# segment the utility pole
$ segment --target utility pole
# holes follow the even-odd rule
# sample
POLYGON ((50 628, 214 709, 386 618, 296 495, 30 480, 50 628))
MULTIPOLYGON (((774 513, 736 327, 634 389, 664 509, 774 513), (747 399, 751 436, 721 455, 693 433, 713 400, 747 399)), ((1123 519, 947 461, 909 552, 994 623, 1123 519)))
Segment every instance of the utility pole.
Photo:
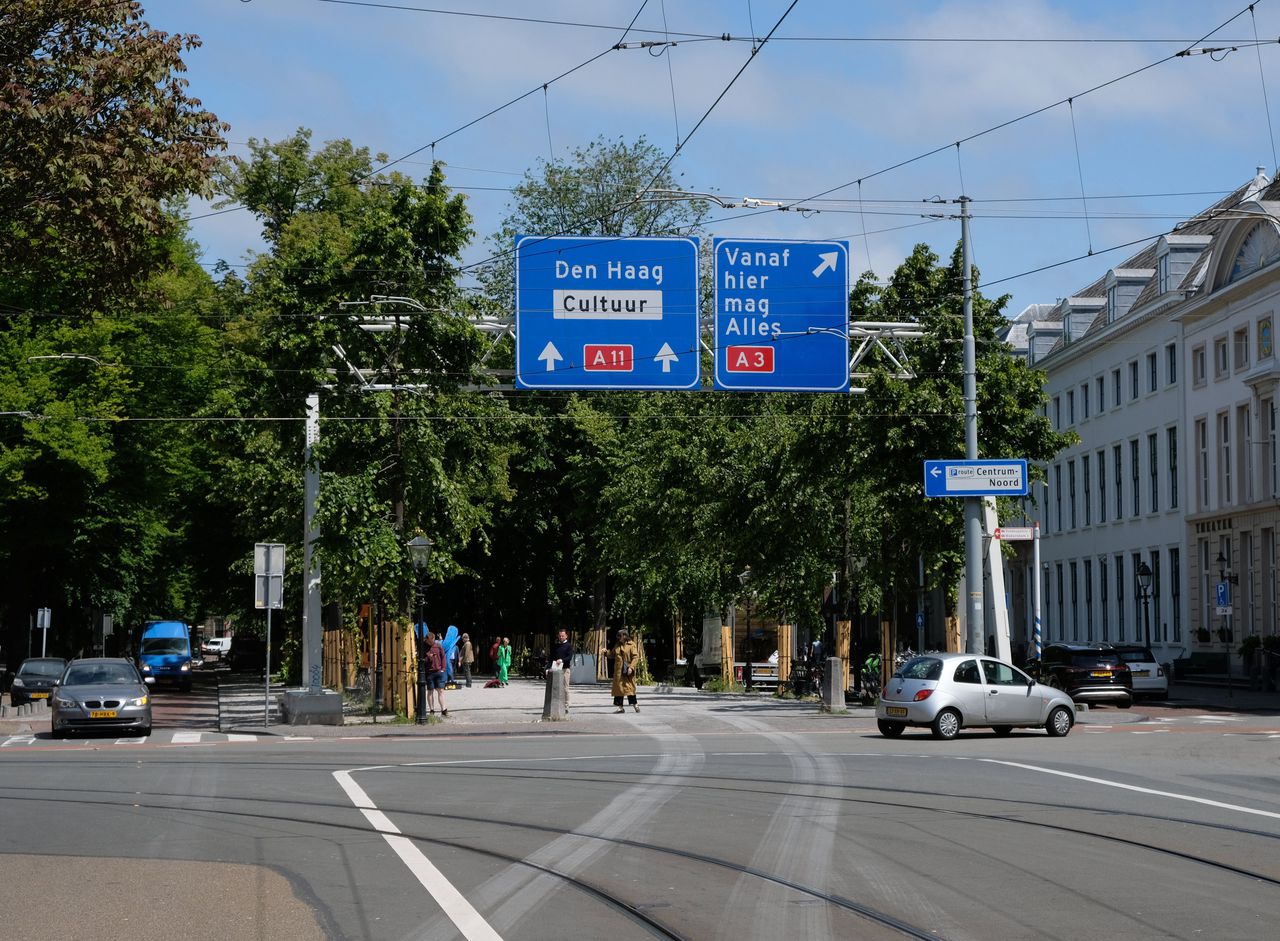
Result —
MULTIPOLYGON (((958 198, 961 207, 962 279, 964 332, 963 345, 963 378, 965 445, 965 459, 978 460, 978 438, 975 347, 969 228, 969 198, 963 195, 958 198)), ((985 652, 983 563, 982 552, 982 497, 964 497, 965 564, 967 597, 966 652, 978 654, 985 652)))

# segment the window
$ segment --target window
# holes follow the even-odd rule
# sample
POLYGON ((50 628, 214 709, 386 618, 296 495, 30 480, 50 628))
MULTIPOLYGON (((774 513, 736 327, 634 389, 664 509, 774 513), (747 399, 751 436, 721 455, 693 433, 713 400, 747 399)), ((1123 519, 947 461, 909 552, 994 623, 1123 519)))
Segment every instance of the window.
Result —
POLYGON ((1029 678, 1013 667, 998 661, 984 660, 982 663, 987 685, 1025 687, 1029 678))
POLYGON ((1200 546, 1201 616, 1200 627, 1207 630, 1211 627, 1215 599, 1210 587, 1210 548, 1208 539, 1200 539, 1200 546))
POLYGON ((1065 622, 1064 611, 1065 607, 1064 582, 1064 571, 1062 562, 1057 562, 1056 567, 1057 603, 1057 615, 1058 635, 1060 639, 1065 638, 1065 622))
POLYGON ((1113 450, 1115 494, 1115 517, 1117 521, 1122 520, 1124 515, 1123 506, 1123 470, 1121 445, 1114 445, 1113 450))
MULTIPOLYGON (((1152 578, 1150 594, 1150 618, 1155 630, 1154 636, 1159 642, 1164 642, 1161 611, 1161 599, 1160 554, 1159 550, 1151 550, 1150 555, 1150 564, 1152 572, 1152 578)), ((1144 631, 1151 630, 1144 623, 1144 631)), ((1144 633, 1144 641, 1148 639, 1144 633)))
POLYGON ((1252 434, 1250 409, 1247 404, 1237 407, 1237 439, 1242 443, 1238 451, 1240 500, 1244 503, 1252 502, 1255 497, 1254 484, 1252 434))
POLYGON ((1215 373, 1215 379, 1223 379, 1228 373, 1229 369, 1228 359, 1227 338, 1219 338, 1214 341, 1215 373))
POLYGON ((1078 641, 1079 639, 1079 619, 1078 590, 1077 592, 1078 582, 1077 580, 1078 572, 1077 562, 1073 560, 1069 562, 1070 576, 1070 587, 1072 618, 1072 639, 1078 641))
POLYGON ((1097 409, 1098 413, 1104 412, 1106 408, 1105 391, 1105 381, 1101 376, 1096 379, 1096 389, 1097 409))
POLYGON ((1057 530, 1060 532, 1064 530, 1064 521, 1062 507, 1062 470, 1061 465, 1055 465, 1055 489, 1057 530))
POLYGON ((1113 407, 1119 407, 1122 403, 1121 388, 1121 371, 1117 368, 1112 372, 1113 386, 1113 407))
POLYGON ((1131 481, 1132 492, 1131 497, 1132 516, 1136 517, 1141 514, 1140 487, 1140 450, 1138 438, 1130 441, 1131 481))
POLYGON ((1181 581, 1180 568, 1180 550, 1176 548, 1169 548, 1169 567, 1171 582, 1171 599, 1173 628, 1171 641, 1175 643, 1181 642, 1182 636, 1181 610, 1180 603, 1180 585, 1181 581))
POLYGON ((1173 425, 1167 429, 1168 473, 1168 485, 1170 508, 1175 510, 1179 505, 1178 470, 1177 427, 1173 425))
POLYGON ((1055 396, 1053 401, 1054 409, 1054 422, 1055 430, 1062 430, 1062 414, 1060 397, 1055 396))
POLYGON ((1109 321, 1114 321, 1118 315, 1118 296, 1117 285, 1111 285, 1107 290, 1107 299, 1109 314, 1109 321))
POLYGON ((1081 467, 1083 494, 1084 526, 1090 526, 1092 522, 1092 517, 1090 461, 1088 454, 1081 456, 1081 467))
POLYGON ((1272 625, 1276 623, 1277 611, 1277 583, 1275 538, 1273 529, 1261 529, 1262 566, 1264 610, 1265 624, 1272 625))
POLYGON ((1098 562, 1099 570, 1099 592, 1101 623, 1101 640, 1105 642, 1109 641, 1108 567, 1107 556, 1099 556, 1098 562))
POLYGON ((1246 368, 1249 364, 1249 327, 1243 327, 1234 331, 1232 339, 1233 357, 1233 366, 1236 371, 1246 368))
POLYGON ((1079 389, 1082 413, 1082 419, 1087 420, 1090 416, 1089 385, 1086 383, 1081 385, 1079 389))
POLYGON ((1271 316, 1261 318, 1258 322, 1257 333, 1257 361, 1272 358, 1274 352, 1273 343, 1273 329, 1271 316))
POLYGON ((1230 433, 1230 419, 1226 413, 1221 413, 1218 417, 1220 454, 1219 458, 1220 490, 1219 496, 1223 506, 1230 504, 1232 500, 1232 488, 1230 433))
POLYGON ((1067 468, 1070 518, 1069 516, 1070 528, 1074 529, 1077 525, 1076 500, 1076 486, 1075 461, 1067 461, 1067 468))
MULTIPOLYGON (((1134 636, 1140 642, 1145 642, 1144 627, 1144 615, 1141 591, 1135 590, 1133 599, 1134 603, 1134 636)), ((1132 553, 1131 558, 1131 566, 1135 579, 1142 563, 1141 553, 1132 553)), ((1155 590, 1153 578, 1152 587, 1148 595, 1155 590)), ((1135 589, 1138 587, 1135 582, 1135 589)))
POLYGON ((981 684, 978 665, 976 660, 968 660, 963 662, 955 668, 954 677, 954 681, 958 683, 973 684, 981 684))
POLYGON ((1107 509, 1106 486, 1107 471, 1104 451, 1099 450, 1096 455, 1096 465, 1098 481, 1099 505, 1099 523, 1107 522, 1107 509))
POLYGON ((1148 435, 1149 486, 1150 490, 1150 512, 1155 513, 1159 510, 1158 489, 1158 435, 1153 433, 1148 435))
POLYGON ((1170 290, 1170 280, 1169 257, 1168 253, 1160 255, 1157 260, 1157 285, 1158 293, 1163 294, 1170 290))
POLYGON ((1240 566, 1241 600, 1244 608, 1243 615, 1244 623, 1240 626, 1237 636, 1244 636, 1257 634, 1256 612, 1254 598, 1253 547, 1252 532, 1245 530, 1240 533, 1240 566))
POLYGON ((1268 417, 1268 435, 1271 497, 1280 496, 1280 477, 1278 473, 1279 468, 1278 463, 1276 408, 1275 401, 1270 401, 1267 406, 1266 413, 1268 417))
POLYGON ((1199 385, 1204 383, 1207 377, 1206 370, 1206 348, 1202 345, 1195 348, 1192 352, 1192 377, 1194 385, 1199 385))
POLYGON ((1170 344, 1166 346, 1166 362, 1167 384, 1171 385, 1176 384, 1178 371, 1177 367, 1178 361, 1178 353, 1176 344, 1170 344))
POLYGON ((1199 502, 1199 509, 1203 511, 1209 509, 1209 475, 1207 445, 1207 423, 1205 419, 1197 419, 1195 425, 1197 456, 1197 476, 1200 482, 1198 490, 1199 502))
POLYGON ((1092 590, 1092 560, 1086 559, 1083 564, 1084 578, 1086 640, 1092 643, 1094 630, 1093 625, 1092 590))
POLYGON ((1075 397, 1073 389, 1067 392, 1068 418, 1069 424, 1074 425, 1076 421, 1075 402, 1075 397))
POLYGON ((1149 392, 1155 392, 1158 388, 1158 358, 1156 353, 1152 352, 1147 355, 1148 386, 1149 392))
POLYGON ((1129 363, 1130 385, 1130 400, 1136 400, 1139 396, 1140 392, 1138 363, 1136 360, 1129 363))
POLYGON ((1125 574, 1124 555, 1117 554, 1114 558, 1115 566, 1115 578, 1117 613, 1117 641, 1125 641, 1125 612, 1124 608, 1125 594, 1125 574))

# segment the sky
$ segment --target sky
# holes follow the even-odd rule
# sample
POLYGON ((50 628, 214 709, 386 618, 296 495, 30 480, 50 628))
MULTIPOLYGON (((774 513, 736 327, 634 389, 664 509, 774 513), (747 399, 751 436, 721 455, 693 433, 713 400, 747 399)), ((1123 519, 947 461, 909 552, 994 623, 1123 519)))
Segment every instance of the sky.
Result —
MULTIPOLYGON (((203 45, 185 54, 191 93, 229 125, 230 154, 246 156, 248 140, 279 140, 308 127, 316 144, 343 137, 393 159, 417 152, 396 167, 412 176, 425 177, 432 156, 446 164, 446 181, 467 198, 477 236, 463 256, 468 264, 489 256, 487 240, 510 209, 510 190, 526 171, 599 138, 647 139, 669 153, 684 141, 672 165, 685 191, 782 201, 791 210, 714 209, 707 234, 737 238, 846 240, 854 269, 886 278, 918 242, 948 258, 959 237, 958 206, 929 202, 966 195, 972 200, 972 249, 984 294, 1011 294, 1006 314, 1072 294, 1142 247, 1110 248, 1161 234, 1277 162, 1273 126, 1280 128, 1280 0, 1177 0, 952 0, 598 0, 143 0, 146 18, 156 29, 199 36, 203 45), (659 47, 612 49, 620 42, 675 41, 659 47)), ((207 205, 189 207, 204 263, 244 264, 262 245, 258 223, 243 210, 204 217, 207 205)))

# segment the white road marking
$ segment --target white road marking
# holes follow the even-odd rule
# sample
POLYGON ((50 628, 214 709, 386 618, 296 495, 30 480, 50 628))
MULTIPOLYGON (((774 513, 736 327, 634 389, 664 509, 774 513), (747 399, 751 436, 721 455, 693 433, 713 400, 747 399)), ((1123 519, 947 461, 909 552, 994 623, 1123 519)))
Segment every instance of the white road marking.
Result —
POLYGON ((483 918, 466 899, 409 839, 405 838, 384 814, 378 810, 366 793, 354 782, 349 771, 334 771, 333 775, 348 797, 387 842, 468 941, 502 941, 501 937, 483 918))
POLYGON ((116 745, 122 745, 145 744, 148 740, 144 737, 131 737, 127 738, 120 738, 114 741, 116 745))
POLYGON ((34 736, 12 735, 2 743, 0 743, 0 747, 6 747, 18 745, 34 745, 36 740, 34 736))
POLYGON ((1276 819, 1280 819, 1280 812, 1269 811, 1182 794, 1154 789, 1032 765, 995 759, 977 759, 985 762, 1033 771, 1135 792, 1185 801, 1237 812, 1276 819))
POLYGON ((192 744, 199 743, 202 737, 202 733, 197 731, 196 732, 184 731, 175 731, 172 736, 172 744, 192 744))
POLYGON ((227 742, 254 742, 258 740, 258 736, 250 734, 229 733, 227 736, 227 742))

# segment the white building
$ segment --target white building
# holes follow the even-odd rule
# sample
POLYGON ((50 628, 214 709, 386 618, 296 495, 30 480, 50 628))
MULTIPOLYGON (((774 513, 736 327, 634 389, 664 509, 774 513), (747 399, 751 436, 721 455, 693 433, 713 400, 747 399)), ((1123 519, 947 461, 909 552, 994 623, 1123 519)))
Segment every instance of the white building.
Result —
MULTIPOLYGON (((1280 220, 1280 190, 1260 171, 1248 184, 1055 305, 1031 305, 1012 323, 1007 339, 1047 376, 1048 416, 1058 430, 1072 430, 1079 438, 1047 467, 1048 484, 1039 495, 1042 536, 1043 640, 1149 642, 1162 662, 1191 657, 1225 669, 1225 655, 1245 634, 1277 634, 1276 554, 1277 490, 1274 420, 1278 371, 1270 337, 1280 282, 1280 220), (1233 637, 1215 605, 1220 570, 1240 576, 1231 598, 1233 637), (1145 602, 1136 576, 1151 576, 1145 602)), ((1025 561, 1016 585, 1032 578, 1025 561)), ((1015 597, 1015 610, 1029 600, 1015 597)))

